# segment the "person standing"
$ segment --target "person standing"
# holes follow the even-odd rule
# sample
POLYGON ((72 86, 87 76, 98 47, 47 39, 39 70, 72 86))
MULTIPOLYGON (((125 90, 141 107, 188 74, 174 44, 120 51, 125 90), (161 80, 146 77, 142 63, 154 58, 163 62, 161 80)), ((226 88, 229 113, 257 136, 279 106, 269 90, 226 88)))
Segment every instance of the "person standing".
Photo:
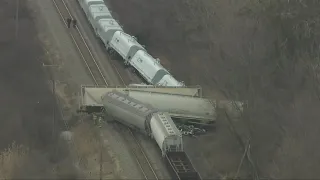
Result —
POLYGON ((67 18, 67 27, 70 28, 71 22, 72 21, 71 18, 67 18))
POLYGON ((103 124, 102 119, 102 117, 99 117, 98 122, 99 129, 100 128, 102 128, 102 122, 103 124))
POLYGON ((73 19, 73 27, 76 28, 77 22, 77 20, 75 19, 73 19))

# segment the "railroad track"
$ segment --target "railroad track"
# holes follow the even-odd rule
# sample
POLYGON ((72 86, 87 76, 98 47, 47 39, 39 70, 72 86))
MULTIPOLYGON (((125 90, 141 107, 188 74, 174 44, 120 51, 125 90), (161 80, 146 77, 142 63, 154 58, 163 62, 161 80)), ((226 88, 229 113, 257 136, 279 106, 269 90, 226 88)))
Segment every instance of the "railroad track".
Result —
POLYGON ((145 179, 150 180, 157 180, 159 179, 157 175, 152 166, 139 142, 134 133, 130 128, 129 131, 129 137, 132 137, 128 139, 130 143, 131 141, 132 145, 130 146, 136 149, 135 154, 135 156, 138 161, 139 166, 142 171, 143 175, 144 175, 145 179), (133 140, 135 141, 132 141, 133 140), (133 143, 134 142, 136 143, 133 143))
MULTIPOLYGON (((104 75, 101 70, 97 61, 94 57, 83 36, 79 28, 76 25, 76 28, 70 27, 69 33, 72 39, 80 54, 82 59, 86 65, 90 75, 97 86, 102 86, 109 85, 104 75)), ((132 151, 134 155, 138 165, 143 175, 146 180, 157 180, 159 179, 141 145, 138 139, 135 134, 130 128, 126 128, 127 132, 125 138, 132 151)), ((65 1, 66 0, 52 0, 66 28, 67 26, 66 18, 74 18, 70 11, 65 1)), ((110 62, 117 73, 124 86, 125 83, 119 72, 115 66, 112 62, 110 62)))
POLYGON ((159 179, 148 158, 140 144, 140 143, 136 135, 134 134, 137 132, 133 132, 130 128, 125 128, 126 130, 120 130, 124 128, 121 128, 124 126, 120 125, 121 124, 117 125, 116 125, 120 131, 122 131, 122 132, 127 130, 125 139, 127 143, 127 144, 131 149, 134 156, 137 161, 139 167, 142 173, 143 177, 147 180, 157 180, 159 179))
MULTIPOLYGON (((79 53, 87 68, 93 80, 96 85, 108 85, 108 84, 98 64, 86 42, 79 29, 77 25, 76 28, 70 27, 70 29, 69 33, 74 43, 77 48, 79 53)), ((64 24, 67 29, 67 24, 66 19, 69 18, 73 19, 73 17, 68 8, 64 0, 52 0, 64 24)))

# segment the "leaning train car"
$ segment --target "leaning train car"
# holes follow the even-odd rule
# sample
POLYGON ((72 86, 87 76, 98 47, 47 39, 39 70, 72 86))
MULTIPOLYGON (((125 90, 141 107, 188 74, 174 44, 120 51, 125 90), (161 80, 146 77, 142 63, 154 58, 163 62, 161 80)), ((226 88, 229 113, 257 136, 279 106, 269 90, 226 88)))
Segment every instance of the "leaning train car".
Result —
POLYGON ((109 46, 113 49, 125 60, 125 64, 128 65, 128 61, 140 50, 142 51, 146 51, 143 46, 138 43, 135 37, 121 31, 116 31, 118 32, 115 32, 109 44, 109 46))
POLYGON ((146 81, 151 84, 156 84, 162 79, 164 75, 168 74, 168 72, 163 68, 158 59, 154 59, 152 56, 145 51, 140 50, 138 51, 137 51, 135 55, 129 60, 129 64, 137 70, 143 78, 146 81))
POLYGON ((178 180, 201 180, 200 176, 193 166, 187 155, 183 150, 183 141, 181 133, 179 131, 168 114, 168 113, 161 112, 148 105, 142 103, 125 95, 125 94, 115 90, 107 93, 102 99, 107 114, 115 118, 115 120, 127 126, 138 130, 152 137, 156 142, 161 151, 163 157, 167 164, 168 169, 173 179, 178 180))
POLYGON ((108 93, 102 98, 106 113, 111 116, 117 121, 127 126, 137 130, 153 138, 156 142, 161 150, 163 156, 165 156, 167 152, 178 152, 183 151, 183 145, 182 136, 180 132, 174 124, 171 118, 167 113, 161 112, 149 105, 148 105, 129 97, 123 93, 115 90, 108 93))
POLYGON ((179 119, 178 122, 182 122, 187 121, 191 123, 200 125, 213 126, 218 116, 216 109, 217 106, 216 101, 212 101, 204 98, 187 96, 183 95, 162 93, 145 92, 141 91, 125 91, 126 94, 132 98, 136 99, 144 103, 149 104, 161 111, 168 112, 172 118, 176 118, 179 119))
POLYGON ((180 131, 177 128, 168 113, 162 112, 156 112, 158 113, 154 113, 150 121, 150 125, 152 137, 156 141, 158 145, 161 149, 163 158, 168 152, 179 152, 183 151, 183 144, 182 135, 180 131))
POLYGON ((113 50, 117 52, 124 60, 124 65, 129 65, 139 72, 142 77, 147 83, 158 86, 174 86, 179 87, 184 86, 184 83, 178 81, 160 64, 158 60, 154 59, 151 55, 149 55, 143 46, 137 42, 136 38, 124 32, 122 28, 118 23, 112 16, 111 13, 105 4, 103 0, 78 0, 79 3, 91 25, 97 37, 99 37, 108 51, 113 50))
POLYGON ((139 131, 151 137, 150 123, 151 117, 152 119, 152 114, 157 111, 156 109, 149 105, 143 103, 139 101, 132 98, 128 97, 124 94, 114 90, 105 94, 102 98, 102 101, 107 115, 112 117, 115 120, 123 124, 139 131))
POLYGON ((129 60, 129 64, 137 70, 143 78, 145 80, 149 83, 158 86, 174 86, 178 87, 180 86, 184 86, 183 82, 179 82, 174 78, 171 75, 160 63, 160 60, 154 58, 149 54, 146 51, 138 50, 134 56, 130 59, 129 60))
POLYGON ((184 82, 182 81, 180 82, 175 79, 172 75, 168 73, 169 74, 164 75, 162 79, 155 85, 160 86, 164 86, 177 87, 181 87, 185 86, 184 82))
POLYGON ((107 50, 109 47, 109 43, 113 37, 116 32, 122 32, 122 28, 118 23, 116 20, 112 19, 101 19, 98 21, 98 25, 95 30, 97 35, 101 40, 106 48, 107 50))

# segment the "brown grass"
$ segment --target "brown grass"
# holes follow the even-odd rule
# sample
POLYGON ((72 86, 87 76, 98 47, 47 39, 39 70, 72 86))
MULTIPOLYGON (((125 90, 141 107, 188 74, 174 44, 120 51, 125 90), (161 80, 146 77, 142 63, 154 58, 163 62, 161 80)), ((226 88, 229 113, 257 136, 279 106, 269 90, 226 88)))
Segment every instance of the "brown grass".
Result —
POLYGON ((87 177, 88 178, 95 179, 100 177, 100 153, 103 152, 102 166, 102 170, 103 174, 102 175, 104 179, 115 179, 118 174, 113 172, 116 171, 114 166, 115 164, 114 159, 110 157, 109 150, 105 145, 101 145, 99 142, 100 139, 99 130, 95 127, 85 122, 83 122, 71 130, 74 132, 74 139, 75 147, 78 153, 80 160, 80 166, 83 170, 87 177))
POLYGON ((12 143, 9 148, 0 153, 0 178, 3 179, 10 179, 14 177, 15 176, 14 173, 17 167, 18 168, 22 165, 25 159, 27 158, 29 149, 28 148, 21 145, 17 145, 16 143, 12 143))
POLYGON ((75 147, 77 150, 80 158, 87 157, 94 154, 99 152, 99 142, 96 137, 95 133, 92 129, 94 128, 90 128, 90 125, 84 122, 80 124, 71 130, 74 132, 74 136, 75 147))

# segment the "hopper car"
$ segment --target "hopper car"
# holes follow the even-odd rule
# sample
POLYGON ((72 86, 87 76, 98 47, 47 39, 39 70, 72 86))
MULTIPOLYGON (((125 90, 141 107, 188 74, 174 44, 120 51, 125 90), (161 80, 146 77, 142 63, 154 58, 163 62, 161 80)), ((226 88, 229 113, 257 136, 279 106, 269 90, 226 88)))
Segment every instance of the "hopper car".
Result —
POLYGON ((160 64, 160 60, 151 56, 143 46, 137 42, 137 40, 135 37, 125 33, 121 26, 112 16, 111 12, 105 4, 103 0, 78 0, 79 3, 84 12, 96 35, 98 39, 100 39, 105 47, 106 51, 111 52, 115 52, 121 56, 124 61, 124 65, 131 67, 148 83, 152 85, 159 86, 174 86, 179 87, 184 86, 184 83, 177 80, 160 64))

